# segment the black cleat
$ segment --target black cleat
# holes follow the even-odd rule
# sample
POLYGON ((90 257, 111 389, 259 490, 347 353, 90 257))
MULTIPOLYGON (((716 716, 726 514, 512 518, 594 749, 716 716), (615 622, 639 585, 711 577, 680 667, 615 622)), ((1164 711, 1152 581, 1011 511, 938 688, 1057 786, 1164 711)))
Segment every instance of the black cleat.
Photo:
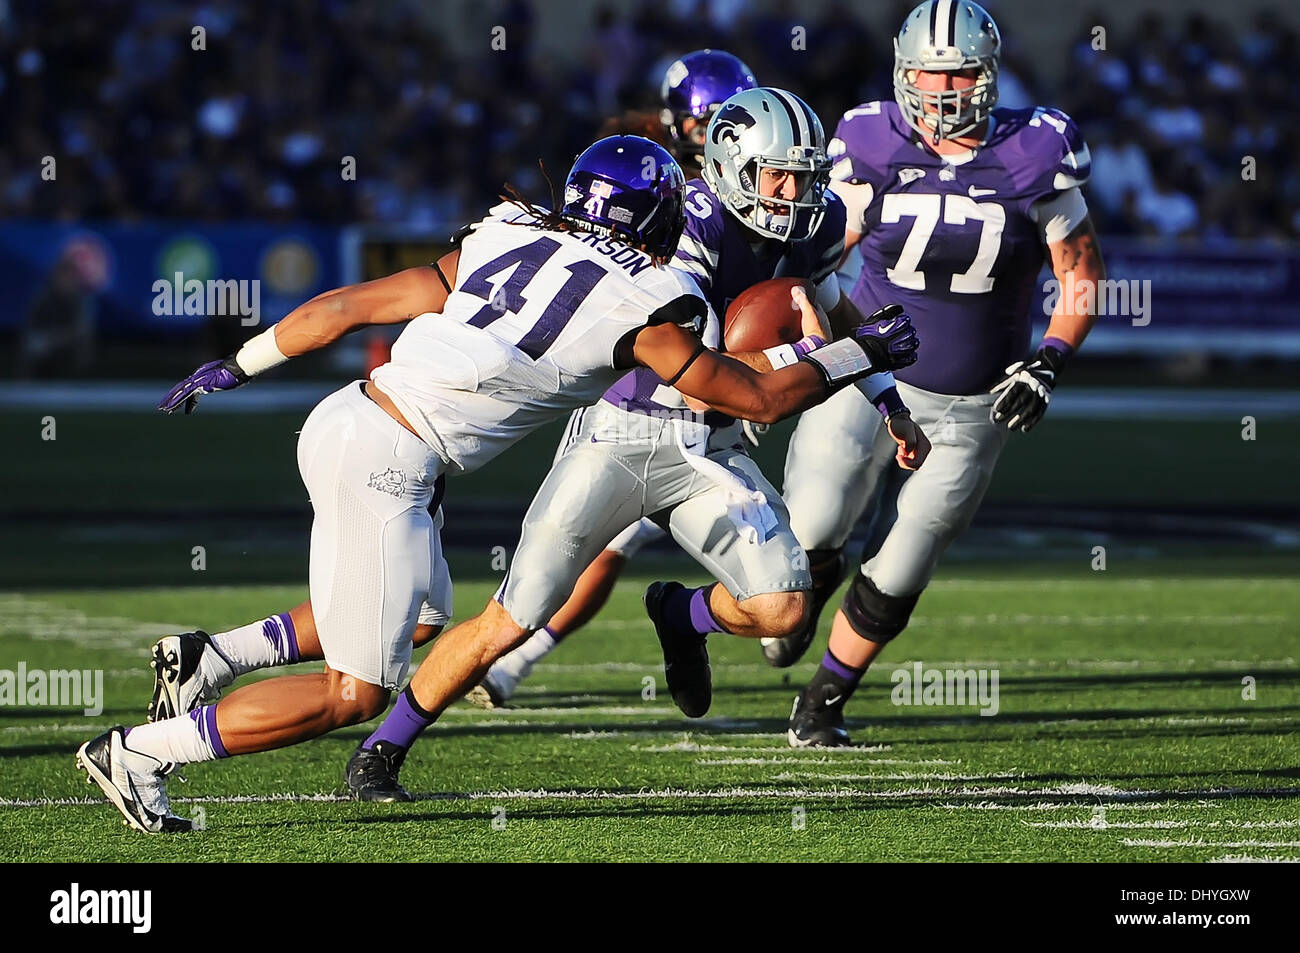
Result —
POLYGON ((360 746, 354 751, 347 764, 345 778, 348 788, 356 799, 372 802, 408 802, 413 800, 412 795, 398 782, 398 775, 408 750, 381 740, 372 748, 360 746))
POLYGON ((809 696, 809 690, 805 689, 797 695, 791 714, 787 734, 788 743, 792 747, 840 747, 852 744, 844 725, 842 698, 838 695, 828 700, 813 701, 809 696))
POLYGON ((842 551, 835 549, 829 557, 822 551, 813 550, 809 554, 813 588, 811 595, 811 609, 807 623, 798 630, 782 638, 765 638, 760 640, 764 658, 770 665, 780 668, 790 667, 802 658, 816 637, 820 617, 827 603, 841 582, 846 564, 842 551))
MULTIPOLYGON (((204 653, 210 651, 219 659, 208 633, 201 631, 165 636, 152 647, 150 665, 154 672, 154 689, 147 711, 147 721, 152 722, 187 714, 202 705, 214 702, 220 698, 221 687, 207 683, 199 663, 204 653)), ((218 664, 229 673, 229 667, 223 660, 218 664)))
POLYGON ((668 595, 685 589, 679 582, 653 582, 647 589, 643 600, 649 617, 654 625, 664 656, 665 679, 674 702, 683 713, 692 718, 702 717, 710 709, 712 693, 711 671, 706 643, 706 636, 693 632, 682 633, 672 630, 663 619, 663 604, 668 595))
POLYGON ((165 788, 165 777, 175 766, 126 748, 124 727, 118 726, 81 745, 76 754, 76 765, 87 772, 88 780, 98 785, 110 802, 121 814, 125 823, 143 833, 172 833, 193 831, 194 827, 191 820, 176 815, 171 811, 165 788))

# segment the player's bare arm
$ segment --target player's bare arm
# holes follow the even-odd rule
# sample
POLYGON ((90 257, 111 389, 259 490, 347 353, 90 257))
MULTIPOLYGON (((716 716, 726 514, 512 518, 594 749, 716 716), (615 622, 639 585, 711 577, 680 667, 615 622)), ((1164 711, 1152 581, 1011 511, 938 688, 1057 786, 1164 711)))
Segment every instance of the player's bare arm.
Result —
POLYGON ((1086 337, 1095 322, 1094 295, 1079 293, 1106 277, 1096 234, 1090 218, 1086 215, 1064 239, 1047 244, 1053 272, 1062 290, 1050 320, 1048 330, 1038 350, 1030 360, 1017 362, 1006 369, 1006 377, 991 390, 999 395, 990 412, 991 420, 1012 430, 1030 431, 1041 420, 1046 411, 1061 370, 1086 337))
MULTIPOLYGON (((698 337, 674 324, 655 325, 638 332, 632 354, 637 362, 651 369, 684 394, 735 417, 760 423, 772 423, 819 403, 834 391, 864 377, 913 363, 919 342, 907 316, 897 307, 886 322, 864 325, 842 341, 807 351, 793 364, 765 374, 705 347, 698 337)), ((806 293, 792 296, 801 309, 803 321, 821 321, 806 293)))
POLYGON ((350 332, 366 326, 404 323, 421 314, 441 311, 455 279, 458 249, 443 257, 434 267, 423 266, 409 269, 381 278, 324 292, 292 310, 283 320, 252 338, 226 360, 206 363, 178 384, 160 402, 159 409, 170 413, 183 406, 186 414, 193 412, 201 395, 232 389, 291 358, 327 347, 350 332))
POLYGON ((637 362, 653 370, 682 393, 729 415, 762 423, 773 423, 818 403, 828 395, 825 379, 809 365, 801 363, 764 374, 736 359, 706 348, 698 337, 672 323, 647 327, 637 335, 633 353, 637 362))
MULTIPOLYGON (((1105 278, 1106 274, 1097 236, 1089 215, 1064 239, 1049 244, 1048 249, 1052 270, 1061 287, 1068 288, 1096 287, 1095 283, 1105 278)), ((1066 295, 1062 293, 1050 319, 1047 335, 1064 341, 1077 351, 1095 323, 1096 316, 1092 309, 1085 309, 1078 306, 1095 300, 1095 296, 1066 295)))

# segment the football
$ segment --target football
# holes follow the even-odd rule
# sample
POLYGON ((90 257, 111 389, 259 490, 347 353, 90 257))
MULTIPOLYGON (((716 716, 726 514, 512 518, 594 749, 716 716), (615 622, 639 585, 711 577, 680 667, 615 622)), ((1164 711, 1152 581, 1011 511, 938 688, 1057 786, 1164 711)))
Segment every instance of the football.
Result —
POLYGON ((754 284, 732 301, 727 310, 724 323, 724 341, 726 350, 732 352, 757 351, 797 341, 803 336, 800 311, 791 298, 791 290, 797 285, 802 285, 811 296, 813 290, 805 278, 775 278, 754 284))

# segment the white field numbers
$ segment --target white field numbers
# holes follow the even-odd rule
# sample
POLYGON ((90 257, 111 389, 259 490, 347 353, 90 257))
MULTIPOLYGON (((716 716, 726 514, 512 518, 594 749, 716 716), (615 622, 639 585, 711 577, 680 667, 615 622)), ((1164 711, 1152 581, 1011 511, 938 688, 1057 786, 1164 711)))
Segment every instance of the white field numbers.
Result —
POLYGON ((991 272, 999 251, 1005 223, 1005 210, 1000 204, 988 202, 978 203, 966 196, 953 194, 889 193, 882 198, 881 221, 884 225, 898 223, 905 217, 913 218, 913 224, 894 267, 886 269, 887 278, 897 286, 918 291, 926 290, 926 275, 917 268, 941 215, 945 224, 960 225, 972 220, 981 222, 981 232, 975 259, 965 272, 952 274, 949 290, 955 293, 976 294, 992 291, 994 281, 991 272))

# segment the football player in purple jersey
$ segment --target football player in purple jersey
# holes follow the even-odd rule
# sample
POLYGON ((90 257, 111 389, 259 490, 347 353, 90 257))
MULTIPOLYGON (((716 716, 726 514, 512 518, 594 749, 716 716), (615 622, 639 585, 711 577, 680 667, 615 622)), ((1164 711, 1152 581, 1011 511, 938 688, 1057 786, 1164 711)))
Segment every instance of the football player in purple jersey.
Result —
POLYGON ((877 551, 866 552, 834 619, 828 649, 809 686, 797 697, 787 736, 792 746, 848 744, 842 711, 869 665, 904 628, 946 547, 968 526, 987 488, 997 459, 1011 431, 1030 431, 1043 417, 1060 374, 1095 322, 1088 296, 1061 295, 1044 337, 1027 359, 1034 285, 1045 256, 1062 287, 1080 288, 1105 277, 1100 250, 1080 188, 1089 176, 1089 153, 1075 122, 1055 108, 996 109, 1000 35, 988 12, 970 0, 927 0, 908 14, 895 41, 894 102, 868 102, 845 112, 829 148, 834 161, 831 186, 848 207, 846 249, 854 249, 862 267, 849 295, 865 313, 885 302, 901 301, 927 344, 916 363, 898 374, 898 390, 934 443, 928 463, 916 474, 899 474, 887 465, 890 446, 871 407, 854 390, 802 416, 789 447, 784 490, 796 536, 808 551, 815 592, 814 615, 801 632, 764 644, 764 656, 773 666, 790 666, 804 654, 816 632, 816 617, 843 574, 842 550, 857 519, 871 500, 896 493, 897 516, 877 551))
MULTIPOLYGON (((692 273, 720 316, 731 301, 752 284, 778 275, 807 277, 820 289, 819 298, 840 326, 861 319, 848 297, 842 297, 833 273, 842 256, 845 220, 843 203, 829 193, 784 216, 792 219, 788 232, 778 232, 764 222, 768 213, 761 204, 742 199, 743 185, 722 160, 707 168, 699 155, 703 178, 687 184, 687 227, 678 248, 676 265, 692 273)), ((605 603, 627 561, 644 546, 665 536, 667 531, 647 517, 615 536, 580 576, 567 603, 524 643, 497 661, 467 699, 483 707, 493 708, 506 702, 535 665, 567 637, 591 620, 605 603)), ((703 51, 685 56, 669 69, 664 83, 665 121, 672 117, 680 146, 700 126, 691 126, 692 117, 717 114, 716 97, 726 98, 741 78, 735 57, 715 51, 703 51)), ((878 396, 882 414, 892 417, 888 430, 898 441, 898 460, 901 467, 916 468, 924 458, 927 446, 902 405, 886 385, 878 396)), ((629 375, 618 398, 652 408, 651 396, 660 383, 649 375, 629 375)), ((727 137, 744 122, 745 96, 730 101, 733 116, 723 113, 711 133, 727 137)), ((803 103, 794 108, 784 104, 797 98, 786 95, 767 102, 783 116, 810 116, 802 122, 820 124, 803 103)), ((786 175, 782 180, 789 200, 805 194, 811 184, 786 175)), ((762 174, 774 183, 780 170, 773 164, 762 174)), ((780 621, 772 606, 765 606, 769 620, 779 627, 780 621)), ((726 620, 734 628, 744 625, 743 618, 726 620)), ((760 181, 758 187, 770 190, 770 184, 760 181)), ((721 155, 722 141, 712 147, 721 155)), ((770 642, 776 635, 760 633, 770 642)))

